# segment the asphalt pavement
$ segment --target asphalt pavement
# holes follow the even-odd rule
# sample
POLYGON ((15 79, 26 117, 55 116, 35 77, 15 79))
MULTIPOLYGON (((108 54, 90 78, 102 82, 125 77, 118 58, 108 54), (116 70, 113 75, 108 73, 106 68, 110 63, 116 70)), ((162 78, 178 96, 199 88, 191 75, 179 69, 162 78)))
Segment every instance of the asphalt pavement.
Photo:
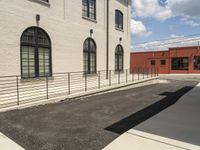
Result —
POLYGON ((197 81, 178 81, 174 80, 166 83, 152 85, 120 91, 116 91, 111 93, 76 99, 72 101, 66 101, 54 104, 51 104, 19 110, 9 111, 11 112, 0 113, 0 132, 1 132, 13 140, 27 150, 100 150, 123 133, 168 108, 177 103, 180 98, 194 87, 197 83, 197 81))
POLYGON ((200 84, 197 86, 178 100, 174 105, 165 110, 151 118, 139 125, 134 128, 134 129, 145 132, 176 140, 196 145, 200 146, 200 84))

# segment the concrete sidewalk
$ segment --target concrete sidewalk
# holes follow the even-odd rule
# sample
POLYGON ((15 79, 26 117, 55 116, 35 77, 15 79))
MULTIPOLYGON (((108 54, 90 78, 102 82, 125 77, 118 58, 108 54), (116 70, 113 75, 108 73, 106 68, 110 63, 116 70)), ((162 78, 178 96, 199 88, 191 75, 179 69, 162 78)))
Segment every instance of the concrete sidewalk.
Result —
POLYGON ((104 150, 132 150, 133 148, 136 150, 150 150, 148 149, 157 150, 183 150, 181 149, 188 150, 200 150, 200 121, 199 117, 200 113, 200 84, 199 84, 185 95, 179 99, 177 103, 155 116, 146 121, 125 133, 105 148, 104 150))
POLYGON ((10 139, 4 135, 5 134, 0 133, 0 149, 3 150, 25 150, 23 148, 10 139))
POLYGON ((104 149, 103 150, 144 150, 200 150, 200 147, 198 146, 182 142, 175 140, 170 139, 147 133, 132 129, 122 135, 104 149))

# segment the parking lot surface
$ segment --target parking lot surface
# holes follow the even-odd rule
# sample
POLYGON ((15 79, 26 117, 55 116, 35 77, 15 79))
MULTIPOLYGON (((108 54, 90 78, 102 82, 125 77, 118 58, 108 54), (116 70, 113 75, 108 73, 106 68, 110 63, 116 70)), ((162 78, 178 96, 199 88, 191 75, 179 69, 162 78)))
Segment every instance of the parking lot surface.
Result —
POLYGON ((189 92, 182 97, 172 106, 151 118, 142 123, 136 127, 135 128, 135 129, 140 131, 149 133, 168 138, 173 139, 184 142, 200 146, 200 116, 199 118, 200 112, 200 84, 199 84, 189 92))
POLYGON ((120 91, 117 91, 105 94, 82 98, 77 99, 73 101, 66 101, 54 104, 52 104, 2 113, 0 113, 0 132, 1 132, 13 140, 27 150, 99 150, 103 148, 121 134, 136 126, 174 104, 179 100, 179 98, 192 89, 197 83, 197 81, 171 81, 168 83, 158 84, 152 85, 120 91))

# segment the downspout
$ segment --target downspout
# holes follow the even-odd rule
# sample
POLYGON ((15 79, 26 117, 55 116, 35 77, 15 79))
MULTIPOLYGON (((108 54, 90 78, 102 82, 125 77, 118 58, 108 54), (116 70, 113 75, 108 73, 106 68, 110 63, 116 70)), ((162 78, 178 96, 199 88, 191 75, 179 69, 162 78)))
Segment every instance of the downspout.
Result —
POLYGON ((107 15, 106 16, 107 20, 107 24, 106 27, 107 25, 106 30, 106 77, 108 80, 109 72, 109 0, 107 0, 107 15))

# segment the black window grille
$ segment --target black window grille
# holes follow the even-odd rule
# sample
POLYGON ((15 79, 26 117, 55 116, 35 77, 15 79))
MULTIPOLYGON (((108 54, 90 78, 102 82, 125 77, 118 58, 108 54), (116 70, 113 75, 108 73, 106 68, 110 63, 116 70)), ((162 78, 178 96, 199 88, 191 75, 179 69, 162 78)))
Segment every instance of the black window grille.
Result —
POLYGON ((123 30, 123 13, 121 11, 117 10, 115 10, 115 27, 118 29, 123 30))
POLYGON ((43 29, 36 27, 31 27, 24 31, 21 37, 21 72, 22 78, 29 78, 40 77, 51 76, 52 74, 51 55, 51 43, 50 39, 48 35, 43 29))
POLYGON ((166 65, 166 60, 160 60, 160 64, 162 65, 166 65))
POLYGON ((187 57, 178 57, 176 58, 172 58, 171 60, 171 64, 172 66, 171 65, 172 70, 188 70, 189 68, 189 58, 187 57))
POLYGON ((85 17, 95 20, 96 20, 96 0, 82 0, 82 16, 85 17))
POLYGON ((150 61, 151 65, 156 65, 156 61, 154 60, 152 60, 150 61))
POLYGON ((194 70, 200 70, 200 56, 195 56, 194 59, 194 70))
POLYGON ((96 45, 94 40, 90 38, 86 39, 83 45, 83 68, 85 69, 83 69, 86 74, 95 74, 96 72, 96 45))
POLYGON ((117 46, 115 50, 115 71, 123 71, 124 65, 123 67, 124 63, 124 54, 123 47, 121 45, 117 45, 117 46))

